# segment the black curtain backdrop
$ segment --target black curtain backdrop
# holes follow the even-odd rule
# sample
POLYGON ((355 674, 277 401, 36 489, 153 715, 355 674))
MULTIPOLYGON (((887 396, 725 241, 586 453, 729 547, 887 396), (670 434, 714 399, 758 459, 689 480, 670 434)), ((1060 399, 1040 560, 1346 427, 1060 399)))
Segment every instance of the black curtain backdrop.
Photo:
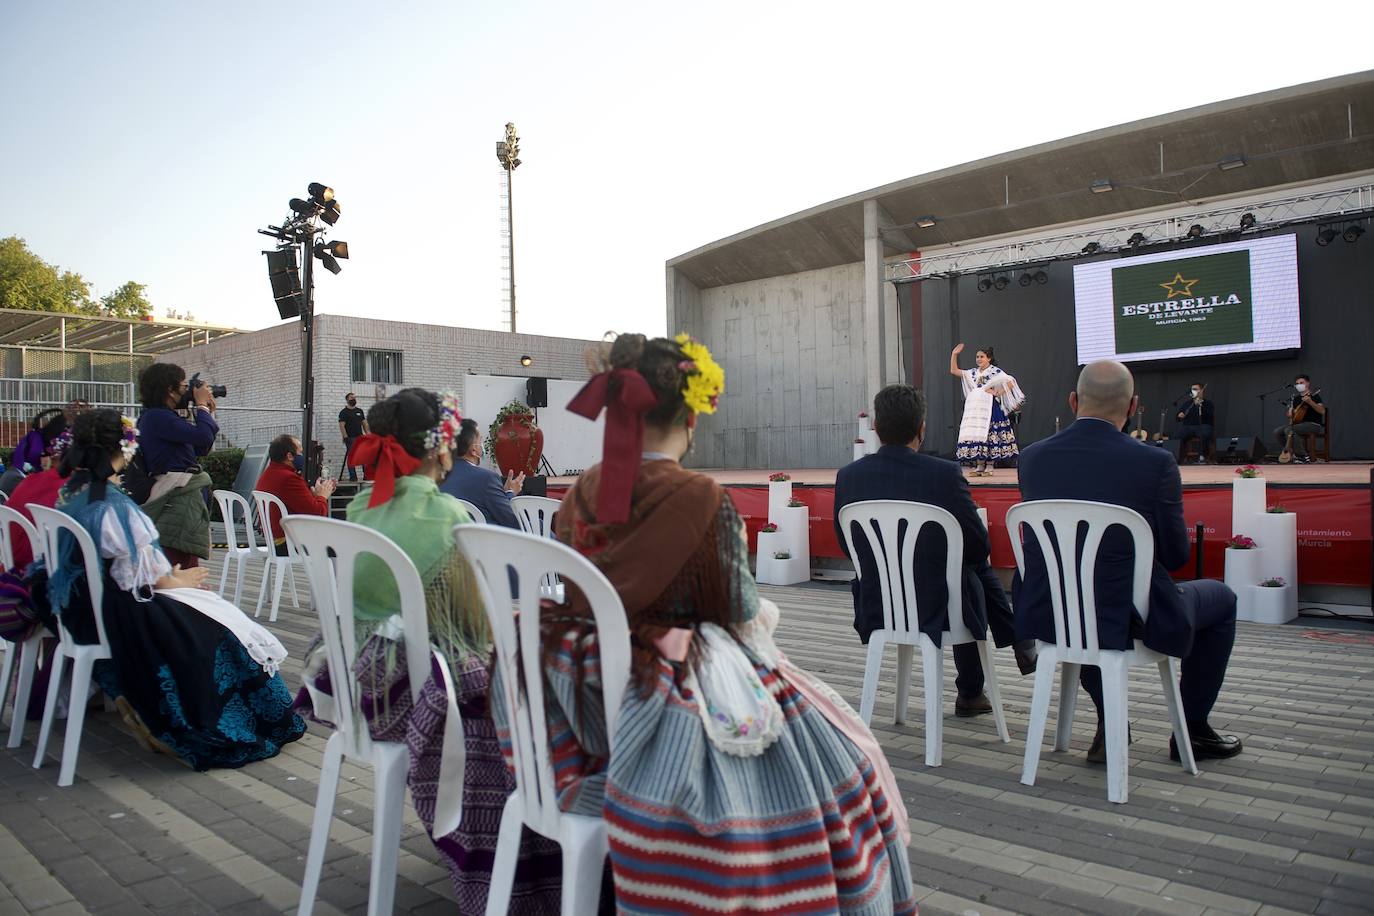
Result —
MULTIPOLYGON (((1262 416, 1259 394, 1288 382, 1299 372, 1309 373, 1330 409, 1333 459, 1374 458, 1374 280, 1374 232, 1350 244, 1338 237, 1325 247, 1316 245, 1316 225, 1264 234, 1297 234, 1302 349, 1296 354, 1176 360, 1166 364, 1131 365, 1144 411, 1143 427, 1152 433, 1159 428, 1161 411, 1186 394, 1192 381, 1203 381, 1216 408, 1217 436, 1263 435, 1270 455, 1279 450, 1269 433, 1283 421, 1285 392, 1267 397, 1262 416)), ((958 341, 967 344, 959 365, 968 369, 978 348, 994 347, 999 364, 1016 378, 1028 397, 1018 435, 1022 447, 1054 433, 1056 416, 1065 427, 1074 420, 1066 399, 1077 377, 1072 264, 1121 257, 1114 254, 1030 267, 1050 275, 1047 285, 1018 286, 1019 269, 1005 271, 1012 283, 1002 291, 977 292, 975 274, 897 284, 904 352, 923 354, 923 377, 907 381, 924 389, 929 403, 926 449, 952 457, 963 401, 959 380, 948 374, 949 352, 958 341)), ((1203 248, 1208 240, 1197 243, 1144 247, 1139 253, 1203 248)), ((1170 408, 1164 427, 1172 435, 1176 422, 1170 408)), ((1231 235, 1209 240, 1214 243, 1237 239, 1231 235)))

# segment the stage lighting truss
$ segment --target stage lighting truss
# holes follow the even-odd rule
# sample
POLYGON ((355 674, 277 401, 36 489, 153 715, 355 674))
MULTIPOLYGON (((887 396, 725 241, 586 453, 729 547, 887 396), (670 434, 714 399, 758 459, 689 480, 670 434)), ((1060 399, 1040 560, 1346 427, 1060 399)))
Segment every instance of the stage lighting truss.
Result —
POLYGON ((1014 270, 1032 265, 1130 249, 1129 238, 1139 232, 1153 245, 1189 240, 1188 232, 1195 225, 1201 226, 1205 236, 1221 239, 1237 236, 1242 218, 1249 213, 1255 222, 1245 231, 1247 235, 1285 227, 1315 224, 1340 226, 1355 225, 1363 232, 1357 221, 1374 216, 1374 183, 1365 183, 1322 192, 1201 210, 1161 219, 1126 223, 1024 240, 983 245, 971 244, 944 251, 923 251, 920 257, 888 262, 887 279, 898 282, 946 277, 962 274, 1014 270))

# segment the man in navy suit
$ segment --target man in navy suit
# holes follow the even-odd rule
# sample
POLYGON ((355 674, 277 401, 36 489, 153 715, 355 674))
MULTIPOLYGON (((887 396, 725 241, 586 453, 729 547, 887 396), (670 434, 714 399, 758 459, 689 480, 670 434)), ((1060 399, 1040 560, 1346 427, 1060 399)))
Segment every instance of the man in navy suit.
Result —
MULTIPOLYGON (((1078 420, 1061 433, 1023 449, 1018 465, 1023 500, 1078 499, 1118 505, 1133 509, 1145 518, 1154 533, 1154 559, 1147 619, 1142 624, 1132 602, 1133 541, 1120 526, 1108 530, 1101 544, 1094 578, 1099 644, 1104 649, 1130 649, 1135 638, 1159 652, 1182 659, 1180 691, 1194 754, 1199 758, 1226 758, 1241 752, 1239 738, 1217 734, 1207 721, 1223 683, 1235 633, 1236 595, 1214 579, 1174 583, 1169 573, 1189 560, 1189 540, 1183 514, 1180 473, 1169 452, 1140 443, 1121 431, 1137 407, 1133 378, 1124 364, 1106 359, 1085 366, 1068 401, 1078 420)), ((1035 537, 1026 537, 1026 578, 1012 583, 1017 637, 1055 641, 1055 627, 1045 564, 1035 537)), ((1098 710, 1097 734, 1089 751, 1088 762, 1105 763, 1100 670, 1084 666, 1079 677, 1098 710)), ((1171 757, 1179 759, 1171 737, 1171 757)))
POLYGON ((455 446, 456 459, 451 471, 440 487, 443 492, 470 502, 483 512, 486 522, 520 530, 511 503, 512 498, 523 488, 524 474, 513 475, 503 480, 498 472, 480 467, 481 451, 481 437, 477 422, 464 418, 455 446))
MULTIPOLYGON (((959 524, 963 541, 961 610, 970 632, 982 639, 991 628, 996 646, 1012 644, 1014 638, 1013 619, 1004 590, 989 563, 989 539, 957 463, 918 453, 925 431, 925 403, 922 394, 908 385, 891 385, 878 392, 874 402, 874 425, 882 445, 876 453, 860 459, 838 471, 835 492, 835 522, 838 541, 848 556, 848 548, 839 521, 840 510, 850 503, 875 499, 901 500, 931 504, 950 512, 959 524)), ((938 646, 947 624, 950 599, 946 583, 946 546, 943 531, 927 525, 917 537, 914 574, 920 629, 938 646)), ((861 536, 856 536, 861 576, 851 582, 855 611, 854 627, 866 645, 872 632, 883 628, 881 584, 874 557, 861 536)), ((956 715, 967 717, 992 711, 983 690, 984 676, 975 644, 966 644, 952 648, 957 671, 956 715)), ((1018 664, 1023 675, 1034 670, 1034 641, 1015 646, 1018 664)))

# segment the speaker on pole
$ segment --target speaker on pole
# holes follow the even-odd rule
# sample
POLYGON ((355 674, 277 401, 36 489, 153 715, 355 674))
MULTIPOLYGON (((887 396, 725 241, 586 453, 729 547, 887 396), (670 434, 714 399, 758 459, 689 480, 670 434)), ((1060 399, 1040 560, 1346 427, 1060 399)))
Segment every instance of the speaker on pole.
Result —
POLYGON ((279 310, 280 318, 285 319, 298 317, 302 310, 302 287, 295 247, 288 247, 266 252, 273 297, 279 310))
POLYGON ((547 377, 529 377, 526 383, 526 405, 532 408, 548 407, 548 396, 547 377))

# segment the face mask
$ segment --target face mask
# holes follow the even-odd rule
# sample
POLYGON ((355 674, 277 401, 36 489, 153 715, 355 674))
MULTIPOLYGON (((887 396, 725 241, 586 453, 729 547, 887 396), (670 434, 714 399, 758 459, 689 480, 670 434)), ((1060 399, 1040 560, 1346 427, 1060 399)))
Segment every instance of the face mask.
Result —
POLYGON ((1198 397, 1200 393, 1200 389, 1195 388, 1191 389, 1191 393, 1194 398, 1198 397))
POLYGON ((1294 386, 1299 393, 1305 393, 1308 386, 1304 383, 1298 383, 1294 386))

